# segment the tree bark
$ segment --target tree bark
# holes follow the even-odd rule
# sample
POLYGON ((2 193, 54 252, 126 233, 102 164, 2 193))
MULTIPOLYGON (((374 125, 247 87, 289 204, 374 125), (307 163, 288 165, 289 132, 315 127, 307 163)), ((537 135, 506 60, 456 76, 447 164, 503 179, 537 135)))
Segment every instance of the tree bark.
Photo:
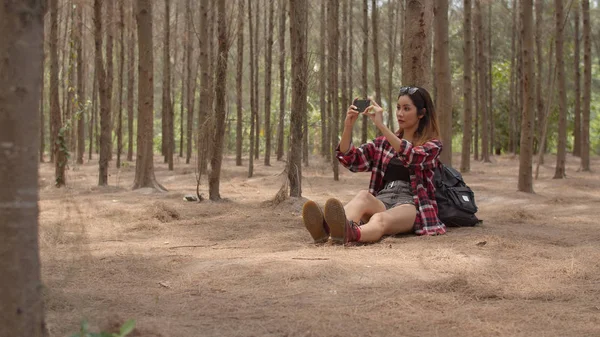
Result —
POLYGON ((590 9, 589 0, 582 0, 583 35, 584 47, 584 77, 583 98, 582 117, 581 140, 581 170, 590 172, 590 121, 591 99, 591 73, 592 69, 591 58, 591 36, 590 9))
POLYGON ((254 136, 255 146, 254 157, 257 161, 259 159, 260 147, 260 119, 259 115, 260 107, 259 84, 259 41, 260 31, 259 27, 260 27, 259 23, 261 19, 260 14, 261 2, 260 0, 255 0, 257 4, 257 10, 255 10, 254 47, 255 52, 253 61, 255 65, 254 78, 254 82, 251 88, 253 88, 255 92, 255 104, 256 108, 254 116, 255 124, 255 132, 254 136))
POLYGON ((210 49, 209 45, 212 38, 209 27, 211 24, 212 18, 210 14, 209 4, 209 0, 200 0, 200 19, 199 34, 198 38, 200 55, 199 67, 201 70, 199 103, 201 102, 199 109, 199 116, 197 128, 197 171, 199 175, 199 179, 205 173, 205 169, 204 163, 207 159, 209 143, 212 139, 210 135, 213 129, 206 124, 210 123, 213 116, 213 106, 211 102, 211 93, 212 89, 210 49))
POLYGON ((109 107, 110 101, 108 92, 107 77, 104 67, 104 62, 102 54, 102 16, 101 12, 102 4, 101 0, 94 0, 94 17, 95 27, 94 31, 95 39, 95 63, 97 71, 100 103, 100 125, 101 123, 100 137, 99 179, 98 182, 99 187, 108 185, 108 164, 110 148, 109 146, 110 138, 110 122, 109 107))
POLYGON ((50 0, 50 14, 51 18, 50 33, 50 100, 52 127, 52 146, 54 155, 55 171, 55 186, 60 187, 66 185, 65 168, 67 164, 66 150, 66 143, 64 135, 61 131, 62 125, 62 119, 59 94, 58 73, 59 69, 58 50, 58 0, 50 0))
POLYGON ((486 90, 487 82, 486 71, 487 73, 487 57, 485 48, 486 44, 486 36, 483 21, 483 13, 481 4, 482 0, 475 0, 475 23, 477 27, 478 35, 477 41, 478 45, 478 51, 477 56, 479 61, 477 69, 478 77, 478 83, 479 93, 478 98, 481 115, 481 157, 482 161, 487 163, 491 162, 489 156, 489 127, 486 90))
MULTIPOLYGON (((286 65, 285 42, 285 32, 287 13, 286 9, 287 0, 280 0, 279 3, 281 7, 279 22, 279 65, 280 93, 279 116, 278 130, 277 141, 278 141, 277 148, 277 159, 278 161, 282 160, 284 153, 284 134, 285 116, 286 96, 285 81, 286 65)), ((322 93, 320 99, 323 100, 322 93)), ((322 120, 322 124, 326 121, 322 120)))
MULTIPOLYGON (((38 236, 38 170, 39 132, 33 132, 39 127, 39 107, 41 90, 43 53, 43 18, 45 1, 9 1, 0 6, 0 48, 2 59, 0 66, 0 137, 2 148, 0 155, 0 236, 0 272, 2 276, 2 285, 0 291, 0 336, 22 336, 41 337, 46 335, 44 317, 38 236)), ((52 7, 56 16, 56 2, 51 2, 52 7)))
POLYGON ((170 50, 170 0, 165 0, 165 13, 164 19, 165 23, 163 55, 163 85, 162 108, 164 122, 163 138, 165 161, 168 165, 168 170, 173 171, 173 144, 174 140, 173 133, 173 115, 171 97, 171 73, 170 50))
POLYGON ((128 117, 127 121, 128 135, 128 142, 127 161, 132 162, 133 160, 133 142, 134 120, 134 101, 135 93, 134 89, 135 77, 135 35, 136 28, 134 22, 135 16, 134 11, 135 4, 131 1, 131 14, 129 17, 129 32, 128 73, 127 94, 128 92, 127 103, 128 117))
POLYGON ((545 112, 542 94, 543 72, 543 68, 544 60, 542 54, 543 50, 542 37, 542 26, 543 20, 544 0, 535 0, 535 34, 536 56, 536 63, 537 69, 536 80, 536 104, 537 110, 536 112, 537 128, 535 128, 536 142, 537 151, 545 151, 539 146, 542 142, 542 133, 541 126, 544 125, 544 112, 545 112))
POLYGON ((186 71, 187 75, 186 88, 187 118, 186 133, 186 164, 190 163, 192 151, 192 137, 194 114, 193 110, 194 106, 195 89, 194 91, 192 82, 196 82, 196 78, 195 73, 192 68, 194 40, 191 38, 192 34, 192 30, 193 20, 191 12, 191 0, 186 0, 186 34, 187 38, 186 59, 186 71))
POLYGON ((217 32, 218 36, 218 52, 216 72, 215 93, 215 129, 212 133, 213 137, 213 150, 211 154, 211 170, 209 178, 209 199, 215 201, 221 199, 219 190, 220 176, 223 153, 223 144, 225 132, 227 81, 227 69, 228 61, 229 41, 227 29, 225 0, 217 0, 218 24, 217 32))
MULTIPOLYGON (((339 36, 340 46, 340 84, 339 88, 341 92, 339 102, 341 102, 337 113, 342 115, 345 108, 350 104, 352 99, 347 96, 347 87, 351 77, 348 68, 347 51, 349 43, 347 37, 347 27, 350 23, 348 20, 348 0, 337 0, 341 2, 341 21, 339 29, 340 33, 339 36)), ((338 131, 342 129, 343 122, 344 118, 338 117, 338 121, 337 125, 338 131)), ((381 104, 383 103, 379 102, 377 103, 381 104)))
POLYGON ((76 161, 79 165, 83 164, 83 159, 85 151, 85 113, 86 109, 85 98, 85 85, 83 55, 83 4, 81 0, 76 7, 77 25, 75 38, 75 44, 77 64, 77 110, 79 111, 79 115, 77 119, 77 146, 76 161))
POLYGON ((440 131, 442 135, 443 150, 440 157, 441 162, 450 166, 452 165, 452 88, 450 67, 449 52, 448 11, 448 0, 439 0, 435 2, 434 11, 435 38, 434 45, 437 49, 435 56, 435 81, 437 97, 436 102, 440 125, 440 131))
POLYGON ((512 13, 511 37, 510 81, 509 94, 509 114, 508 118, 509 122, 509 130, 508 151, 511 153, 516 153, 516 110, 515 93, 517 73, 515 68, 516 50, 517 52, 516 43, 516 37, 517 33, 516 20, 518 9, 516 8, 517 0, 512 0, 512 7, 511 5, 512 13))
POLYGON ((113 102, 114 80, 114 63, 113 59, 114 55, 114 4, 114 0, 101 0, 106 6, 106 27, 105 31, 106 37, 106 88, 107 109, 106 113, 108 124, 104 129, 101 125, 101 145, 100 143, 101 158, 103 149, 106 145, 105 154, 108 158, 106 164, 108 169, 108 161, 112 160, 112 150, 113 146, 112 141, 113 119, 113 102), (107 133, 107 135, 102 136, 103 131, 107 133))
POLYGON ((302 0, 289 0, 290 8, 289 14, 290 20, 290 35, 292 62, 291 63, 292 97, 292 101, 290 133, 290 148, 288 161, 286 169, 288 176, 290 187, 290 197, 301 197, 302 193, 301 185, 302 169, 301 163, 302 121, 302 116, 307 113, 307 85, 308 73, 307 50, 307 23, 308 5, 306 1, 302 0))
MULTIPOLYGON (((375 99, 378 104, 382 105, 381 80, 380 70, 379 53, 379 47, 380 49, 378 34, 379 36, 379 20, 377 0, 372 0, 371 12, 372 32, 372 44, 374 76, 375 99)), ((378 129, 376 134, 380 135, 381 133, 378 129)))
MULTIPOLYGON (((336 147, 339 131, 339 118, 340 114, 339 103, 338 76, 338 61, 339 39, 339 0, 328 0, 328 8, 327 6, 329 40, 328 41, 329 51, 328 55, 329 85, 329 90, 332 103, 332 122, 330 130, 331 132, 331 144, 336 147)), ((339 181, 339 162, 334 152, 333 151, 331 157, 333 172, 333 177, 335 181, 339 181)))
POLYGON ((248 0, 248 25, 249 35, 249 55, 250 77, 249 79, 251 115, 250 122, 251 125, 249 139, 250 144, 248 176, 250 179, 253 175, 254 163, 254 151, 259 149, 255 148, 256 143, 255 140, 255 134, 257 125, 256 120, 257 108, 258 110, 256 99, 256 91, 254 90, 255 80, 255 55, 254 46, 255 48, 254 39, 254 30, 252 10, 252 0, 248 0))
POLYGON ((389 44, 388 51, 388 67, 389 67, 387 80, 388 92, 388 128, 395 130, 395 114, 397 102, 393 82, 393 77, 396 60, 397 51, 398 23, 399 22, 401 1, 395 1, 393 6, 388 12, 389 16, 388 29, 388 40, 389 44))
POLYGON ((409 0, 405 13, 405 22, 402 67, 402 79, 403 85, 419 86, 431 91, 432 86, 431 57, 432 24, 433 16, 433 4, 432 0, 409 0))
POLYGON ((42 50, 41 73, 41 79, 40 98, 39 114, 40 128, 40 134, 39 162, 44 163, 45 143, 45 120, 44 107, 45 103, 44 99, 45 87, 45 68, 46 52, 44 44, 45 38, 45 28, 43 23, 42 26, 42 50))
POLYGON ((238 1, 238 14, 237 21, 238 25, 237 30, 237 48, 236 71, 236 107, 237 111, 236 128, 236 166, 242 166, 242 156, 243 134, 243 67, 244 45, 244 1, 238 1))
POLYGON ((574 19, 574 84, 575 89, 574 92, 574 126, 573 135, 574 139, 573 144, 573 150, 572 154, 575 156, 581 156, 581 81, 580 52, 581 48, 580 41, 580 10, 578 5, 576 4, 573 9, 574 19))
POLYGON ((136 0, 136 14, 138 30, 138 46, 139 54, 138 71, 139 75, 138 84, 138 125, 136 167, 133 189, 143 188, 148 187, 163 191, 166 189, 156 181, 153 164, 153 113, 154 109, 153 84, 153 63, 152 14, 152 0, 136 0))
POLYGON ((521 0, 522 32, 522 40, 521 51, 523 63, 523 85, 522 89, 523 105, 521 127, 520 149, 518 186, 518 190, 524 192, 533 193, 532 168, 533 144, 533 120, 535 105, 535 94, 533 86, 534 76, 533 54, 534 50, 533 17, 533 5, 532 0, 521 0))
POLYGON ((268 25, 268 30, 266 34, 265 67, 265 110, 265 147, 264 166, 270 166, 271 148, 271 98, 272 76, 272 51, 273 41, 274 19, 274 0, 269 2, 268 25))
POLYGON ((328 117, 328 101, 329 94, 326 87, 327 79, 327 75, 326 71, 327 67, 327 61, 326 57, 327 53, 326 48, 327 32, 326 27, 327 23, 326 18, 326 1, 320 1, 320 18, 319 23, 320 27, 319 68, 319 102, 321 118, 321 155, 327 158, 331 155, 331 151, 330 136, 328 126, 331 124, 328 117))
MULTIPOLYGON (((362 9, 363 15, 363 41, 361 81, 362 83, 362 98, 366 99, 368 95, 368 49, 369 30, 368 13, 368 0, 363 0, 363 5, 362 9)), ((368 134, 368 118, 365 114, 362 117, 361 142, 363 144, 367 142, 368 134)), ((333 140, 333 136, 337 139, 338 135, 336 133, 335 136, 331 135, 333 140)), ((336 146, 338 144, 332 144, 332 146, 336 146)), ((333 113, 339 113, 337 110, 333 113)))
POLYGON ((117 126, 117 158, 116 167, 119 168, 121 167, 121 156, 123 151, 122 140, 123 102, 123 94, 124 74, 125 52, 124 36, 125 28, 124 20, 125 18, 124 9, 124 5, 123 1, 119 1, 119 51, 119 83, 118 87, 117 126))
POLYGON ((561 179, 565 177, 566 148, 567 132, 566 117, 567 101, 565 77, 564 54, 564 15, 563 0, 555 0, 555 20, 556 28, 555 32, 557 77, 559 105, 558 109, 559 113, 557 155, 554 179, 561 179))
POLYGON ((464 14, 464 18, 463 27, 464 35, 463 58, 464 62, 463 91, 463 98, 464 110, 462 122, 463 126, 463 137, 462 142, 460 171, 465 173, 470 171, 470 159, 472 132, 472 80, 471 76, 472 64, 472 39, 471 30, 472 26, 471 21, 471 17, 472 7, 471 0, 463 0, 464 14))

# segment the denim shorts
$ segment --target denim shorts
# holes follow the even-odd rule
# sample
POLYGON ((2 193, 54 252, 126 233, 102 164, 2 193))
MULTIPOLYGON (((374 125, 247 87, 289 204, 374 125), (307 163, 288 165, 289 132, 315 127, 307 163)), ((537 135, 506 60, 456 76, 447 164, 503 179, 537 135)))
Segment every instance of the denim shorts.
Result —
POLYGON ((409 182, 399 180, 387 183, 383 189, 379 191, 376 197, 379 200, 383 202, 387 210, 399 205, 408 204, 415 205, 413 198, 412 190, 409 182))

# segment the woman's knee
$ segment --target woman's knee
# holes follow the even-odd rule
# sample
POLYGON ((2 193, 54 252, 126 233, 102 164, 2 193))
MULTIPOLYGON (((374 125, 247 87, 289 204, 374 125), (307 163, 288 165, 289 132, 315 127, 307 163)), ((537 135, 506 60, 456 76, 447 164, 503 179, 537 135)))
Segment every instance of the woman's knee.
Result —
POLYGON ((354 199, 358 202, 365 203, 366 203, 371 199, 369 198, 373 198, 373 197, 367 190, 362 190, 358 192, 354 199))

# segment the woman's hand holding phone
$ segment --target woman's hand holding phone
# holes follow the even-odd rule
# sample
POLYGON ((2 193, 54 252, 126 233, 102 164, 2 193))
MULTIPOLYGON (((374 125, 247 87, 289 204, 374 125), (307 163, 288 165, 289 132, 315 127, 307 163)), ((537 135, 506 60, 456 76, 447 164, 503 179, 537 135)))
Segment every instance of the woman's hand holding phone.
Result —
POLYGON ((352 128, 357 119, 360 113, 357 111, 357 107, 353 105, 350 105, 346 113, 345 126, 348 127, 352 128))
POLYGON ((383 110, 380 105, 371 98, 370 97, 371 105, 362 113, 369 117, 378 128, 381 125, 383 125, 383 110))

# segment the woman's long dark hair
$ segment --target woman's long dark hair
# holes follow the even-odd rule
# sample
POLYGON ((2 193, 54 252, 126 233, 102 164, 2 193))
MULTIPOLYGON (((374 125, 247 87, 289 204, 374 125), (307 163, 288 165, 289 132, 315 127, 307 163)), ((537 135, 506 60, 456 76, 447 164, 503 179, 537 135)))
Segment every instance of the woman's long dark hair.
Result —
MULTIPOLYGON (((418 116, 424 116, 419 119, 419 125, 413 137, 413 144, 418 145, 422 145, 432 139, 440 139, 440 133, 435 108, 431 97, 428 91, 421 87, 402 87, 398 96, 399 99, 402 96, 408 96, 416 107, 418 116)), ((403 135, 403 130, 399 129, 397 133, 400 137, 403 135)))

